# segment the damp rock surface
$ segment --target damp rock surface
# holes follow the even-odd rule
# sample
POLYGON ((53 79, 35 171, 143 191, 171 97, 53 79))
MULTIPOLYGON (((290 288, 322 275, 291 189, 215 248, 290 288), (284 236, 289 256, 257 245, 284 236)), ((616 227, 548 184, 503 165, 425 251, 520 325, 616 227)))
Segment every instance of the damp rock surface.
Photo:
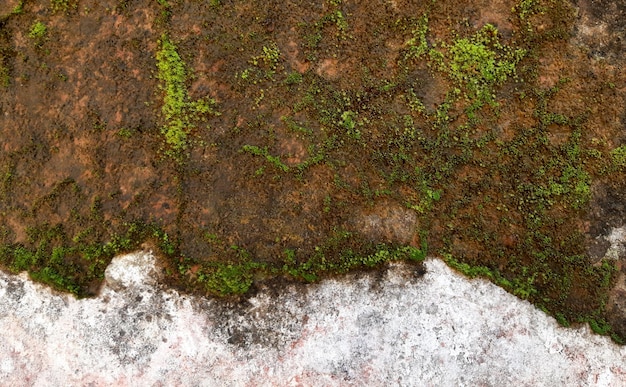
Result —
POLYGON ((483 280, 469 280, 450 270, 441 260, 432 259, 425 261, 426 273, 419 277, 409 265, 393 264, 382 275, 354 274, 312 285, 288 285, 279 293, 263 287, 247 301, 232 303, 182 295, 173 290, 162 290, 155 277, 155 258, 149 253, 143 252, 115 258, 108 268, 105 283, 97 298, 77 300, 31 282, 25 275, 11 276, 0 272, 0 385, 64 386, 69 385, 201 385, 205 386, 286 385, 334 386, 351 385, 387 386, 392 385, 592 385, 617 386, 626 384, 625 350, 604 337, 591 334, 587 327, 566 329, 528 303, 483 280))

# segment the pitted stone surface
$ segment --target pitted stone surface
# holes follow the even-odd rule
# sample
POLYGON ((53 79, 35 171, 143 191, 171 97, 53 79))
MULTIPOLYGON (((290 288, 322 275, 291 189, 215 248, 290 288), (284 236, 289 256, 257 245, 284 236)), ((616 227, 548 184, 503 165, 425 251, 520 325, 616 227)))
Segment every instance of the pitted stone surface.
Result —
POLYGON ((145 385, 258 386, 291 385, 328 386, 357 385, 383 386, 398 385, 592 385, 617 386, 626 384, 626 349, 590 332, 588 328, 566 329, 528 303, 518 299, 486 281, 467 279, 450 270, 441 260, 426 260, 426 275, 417 276, 412 267, 400 264, 393 265, 381 276, 356 274, 312 285, 286 285, 281 290, 262 288, 251 298, 237 305, 183 295, 158 287, 154 257, 146 252, 116 258, 106 272, 106 282, 97 298, 78 300, 33 283, 25 276, 0 275, 0 384, 47 386, 87 385, 145 385))

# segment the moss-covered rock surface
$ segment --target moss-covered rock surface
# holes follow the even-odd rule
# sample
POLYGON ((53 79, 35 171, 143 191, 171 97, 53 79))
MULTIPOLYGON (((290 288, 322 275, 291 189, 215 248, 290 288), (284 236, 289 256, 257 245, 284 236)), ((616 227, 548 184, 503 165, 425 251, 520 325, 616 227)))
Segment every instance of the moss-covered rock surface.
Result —
POLYGON ((564 325, 588 321, 595 330, 622 342, 626 337, 622 240, 619 236, 626 210, 626 163, 623 56, 624 10, 617 2, 546 0, 496 1, 355 1, 103 0, 15 0, 0 6, 0 265, 11 272, 28 271, 33 278, 81 296, 95 295, 114 254, 147 247, 159 251, 165 282, 186 291, 225 296, 247 294, 257 283, 277 278, 307 281, 405 259, 419 265, 427 253, 443 257, 451 266, 471 276, 483 276, 550 313, 564 325))

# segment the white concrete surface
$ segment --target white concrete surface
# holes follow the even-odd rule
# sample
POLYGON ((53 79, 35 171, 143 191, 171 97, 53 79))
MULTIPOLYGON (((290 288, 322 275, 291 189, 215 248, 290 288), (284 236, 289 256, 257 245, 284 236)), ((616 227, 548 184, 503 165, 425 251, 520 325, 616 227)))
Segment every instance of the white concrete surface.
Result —
POLYGON ((408 265, 394 264, 383 276, 356 274, 312 285, 290 285, 280 290, 262 289, 250 300, 238 305, 185 296, 158 287, 154 258, 146 252, 116 258, 106 271, 107 283, 96 299, 78 300, 30 282, 25 275, 13 276, 0 273, 0 385, 67 386, 103 385, 128 386, 174 385, 195 386, 364 386, 626 386, 626 349, 590 332, 588 328, 568 329, 560 327, 553 319, 484 280, 469 280, 451 271, 440 259, 426 261, 427 274, 419 278, 408 265))

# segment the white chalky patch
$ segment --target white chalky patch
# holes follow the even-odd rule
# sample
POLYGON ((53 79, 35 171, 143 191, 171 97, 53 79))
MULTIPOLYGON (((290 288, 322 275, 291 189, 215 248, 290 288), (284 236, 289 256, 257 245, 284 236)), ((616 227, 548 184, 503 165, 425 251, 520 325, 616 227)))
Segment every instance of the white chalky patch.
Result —
POLYGON ((415 275, 409 265, 395 264, 382 276, 355 274, 313 285, 287 285, 277 293, 263 288, 244 305, 232 305, 162 290, 157 286, 155 260, 149 253, 139 253, 116 258, 106 272, 106 282, 98 298, 82 300, 54 293, 22 276, 0 275, 0 385, 66 386, 71 385, 170 385, 243 386, 305 385, 318 386, 353 385, 385 386, 394 385, 530 385, 534 386, 573 385, 619 386, 626 384, 625 349, 583 327, 576 329, 560 328, 552 318, 484 280, 469 280, 450 270, 441 260, 432 259, 425 262, 427 272, 422 278, 415 275))
POLYGON ((605 258, 618 260, 622 257, 626 256, 626 245, 625 247, 626 239, 626 227, 620 227, 618 228, 613 228, 610 233, 606 240, 611 244, 606 253, 605 258))

